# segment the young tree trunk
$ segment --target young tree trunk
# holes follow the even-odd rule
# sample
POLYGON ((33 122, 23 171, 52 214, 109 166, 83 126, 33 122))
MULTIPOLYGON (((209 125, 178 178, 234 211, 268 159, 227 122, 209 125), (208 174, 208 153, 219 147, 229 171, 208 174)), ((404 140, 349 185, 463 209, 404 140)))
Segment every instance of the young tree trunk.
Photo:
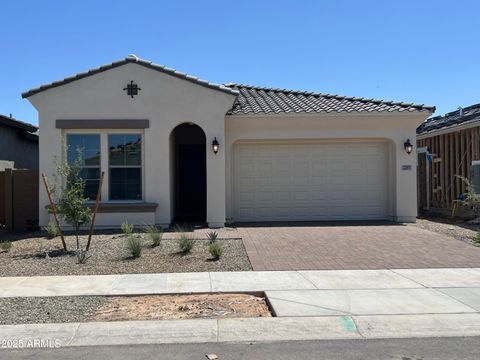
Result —
POLYGON ((79 227, 76 227, 76 245, 78 251, 80 249, 79 238, 79 227))

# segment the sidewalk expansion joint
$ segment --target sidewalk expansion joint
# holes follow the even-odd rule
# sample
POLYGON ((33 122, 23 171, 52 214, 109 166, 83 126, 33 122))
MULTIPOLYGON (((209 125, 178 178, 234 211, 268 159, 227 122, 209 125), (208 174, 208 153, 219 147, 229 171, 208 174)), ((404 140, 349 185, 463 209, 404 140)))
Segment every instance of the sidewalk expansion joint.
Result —
MULTIPOLYGON (((453 300, 460 303, 465 306, 472 310, 472 312, 478 312, 476 313, 480 312, 474 308, 470 305, 462 301, 447 293, 445 293, 440 290, 438 290, 442 288, 431 288, 433 290, 452 299, 453 300)), ((448 289, 450 288, 443 288, 444 289, 448 289)), ((455 288, 451 288, 450 289, 454 289, 455 288)))
POLYGON ((67 341, 66 346, 69 346, 75 338, 77 336, 79 329, 82 324, 83 323, 78 323, 78 325, 76 326, 70 339, 67 341))
POLYGON ((402 277, 419 285, 423 288, 425 288, 429 289, 431 287, 426 286, 423 284, 407 276, 397 272, 393 269, 388 269, 392 272, 402 277))
POLYGON ((210 293, 212 293, 213 287, 211 275, 211 272, 208 272, 209 281, 209 285, 210 293))
POLYGON ((309 279, 300 271, 296 271, 296 273, 297 273, 305 280, 312 285, 315 289, 312 289, 310 290, 314 290, 316 289, 321 290, 321 289, 316 286, 314 282, 309 279))

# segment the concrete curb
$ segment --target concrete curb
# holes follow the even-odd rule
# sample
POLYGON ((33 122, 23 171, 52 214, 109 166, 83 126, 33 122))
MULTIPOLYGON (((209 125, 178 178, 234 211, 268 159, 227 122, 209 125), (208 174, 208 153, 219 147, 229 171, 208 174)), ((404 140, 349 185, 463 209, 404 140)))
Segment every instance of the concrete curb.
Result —
POLYGON ((269 318, 207 319, 151 321, 101 322, 61 324, 44 324, 6 325, 0 326, 0 340, 3 348, 24 348, 33 347, 34 342, 50 347, 123 345, 136 344, 201 343, 230 342, 264 342, 294 340, 361 339, 431 337, 480 336, 480 314, 433 314, 411 315, 353 316, 297 317, 269 318))

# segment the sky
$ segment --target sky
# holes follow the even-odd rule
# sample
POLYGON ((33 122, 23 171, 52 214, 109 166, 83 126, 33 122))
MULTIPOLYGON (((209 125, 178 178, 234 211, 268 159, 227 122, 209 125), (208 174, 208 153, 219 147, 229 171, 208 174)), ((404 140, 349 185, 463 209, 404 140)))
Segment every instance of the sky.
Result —
POLYGON ((132 53, 138 56, 217 83, 231 82, 262 86, 304 90, 326 93, 428 104, 437 106, 437 115, 480 102, 480 1, 382 0, 347 1, 259 0, 184 1, 100 0, 64 1, 42 0, 0 0, 1 29, 0 38, 0 113, 37 125, 37 112, 27 100, 21 98, 21 92, 123 58, 132 53))

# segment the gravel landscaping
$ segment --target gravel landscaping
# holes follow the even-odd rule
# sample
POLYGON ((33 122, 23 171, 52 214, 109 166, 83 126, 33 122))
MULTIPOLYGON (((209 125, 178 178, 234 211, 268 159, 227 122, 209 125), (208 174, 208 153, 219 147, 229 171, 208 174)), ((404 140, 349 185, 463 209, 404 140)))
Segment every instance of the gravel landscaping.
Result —
POLYGON ((42 323, 56 323, 102 321, 156 320, 206 318, 268 317, 272 316, 265 299, 266 298, 247 294, 194 294, 190 295, 160 295, 138 296, 116 296, 112 297, 98 296, 48 297, 12 298, 0 298, 0 325, 13 324, 42 323))
MULTIPOLYGON (((142 253, 140 258, 132 258, 127 249, 127 238, 122 234, 100 234, 94 235, 90 252, 90 257, 85 264, 79 264, 73 252, 66 254, 62 251, 60 238, 48 239, 41 233, 36 233, 27 238, 12 240, 12 247, 8 252, 0 250, 0 276, 68 275, 122 274, 131 273, 197 272, 216 271, 248 271, 252 268, 241 239, 220 239, 216 241, 223 247, 223 254, 219 260, 212 260, 208 250, 208 240, 194 240, 194 247, 190 254, 179 253, 177 234, 167 233, 168 240, 162 240, 160 246, 153 248, 146 234, 133 234, 141 238, 142 245, 142 253)), ((73 250, 75 246, 75 237, 70 235, 66 237, 68 248, 73 250)), ((85 244, 87 238, 84 234, 80 241, 85 244)))
POLYGON ((39 297, 17 298, 0 298, 0 325, 13 324, 78 322, 85 322, 95 314, 96 309, 107 302, 107 297, 93 296, 77 296, 75 297, 39 297))
POLYGON ((473 225, 468 223, 468 221, 460 219, 442 216, 432 216, 428 217, 424 217, 418 218, 415 224, 410 224, 408 225, 413 226, 452 237, 458 240, 464 241, 475 246, 480 246, 479 242, 475 241, 477 235, 480 231, 480 225, 473 225))

